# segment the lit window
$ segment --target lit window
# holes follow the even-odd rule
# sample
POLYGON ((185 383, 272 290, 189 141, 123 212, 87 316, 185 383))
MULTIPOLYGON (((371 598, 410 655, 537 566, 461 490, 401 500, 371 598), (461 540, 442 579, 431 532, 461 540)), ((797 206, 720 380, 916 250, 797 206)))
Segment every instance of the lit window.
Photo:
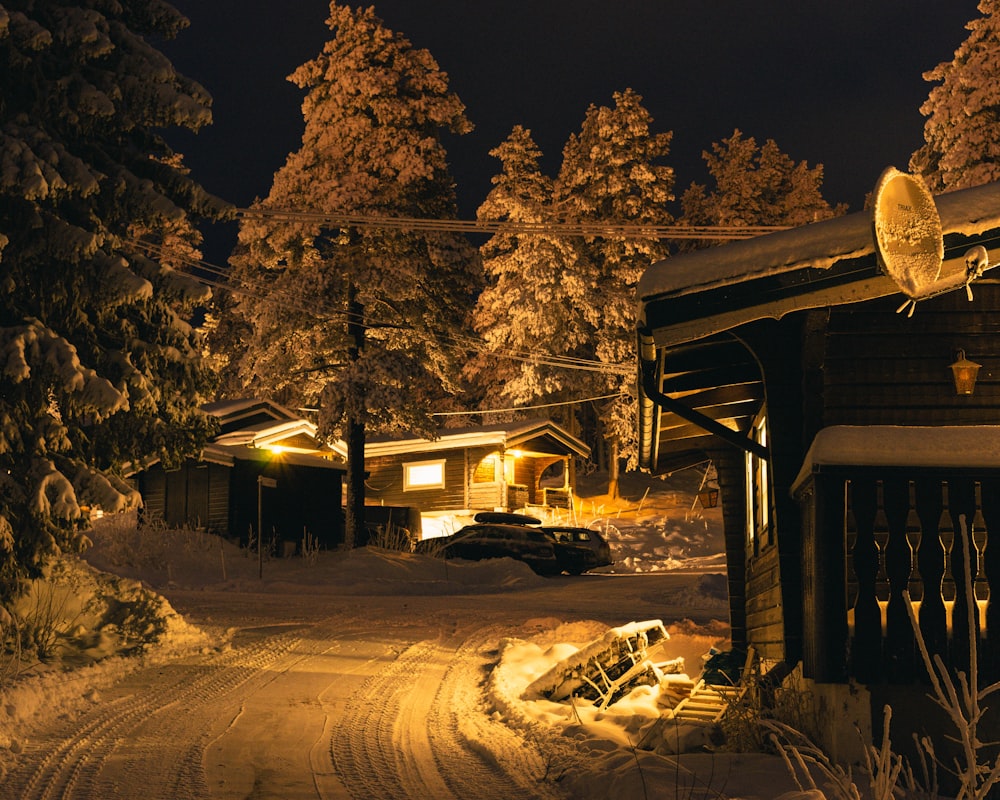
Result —
MULTIPOLYGON (((748 553, 757 553, 762 545, 770 542, 770 480, 767 460, 747 452, 746 459, 746 484, 747 496, 746 501, 747 511, 746 528, 749 546, 748 553)), ((751 432, 753 440, 763 447, 767 447, 766 416, 762 413, 755 422, 751 432)))
POLYGON ((403 464, 403 471, 404 491, 444 488, 445 484, 445 460, 440 460, 431 461, 413 462, 403 464))

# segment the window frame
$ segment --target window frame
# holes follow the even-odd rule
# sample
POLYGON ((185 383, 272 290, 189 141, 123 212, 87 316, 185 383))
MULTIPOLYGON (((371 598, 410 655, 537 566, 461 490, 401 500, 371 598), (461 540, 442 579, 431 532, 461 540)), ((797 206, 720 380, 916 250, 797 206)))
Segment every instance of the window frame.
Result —
POLYGON ((446 485, 446 459, 431 459, 426 460, 407 462, 402 462, 403 480, 403 492, 444 489, 446 485), (411 473, 418 470, 437 466, 440 471, 439 481, 429 482, 414 482, 411 477, 411 473))
MULTIPOLYGON (((770 467, 767 458, 762 458, 748 451, 745 458, 746 504, 746 529, 748 552, 751 556, 759 554, 762 548, 773 543, 773 511, 771 499, 772 479, 770 467)), ((766 412, 762 410, 754 420, 750 430, 750 435, 753 441, 766 448, 768 444, 766 412)))

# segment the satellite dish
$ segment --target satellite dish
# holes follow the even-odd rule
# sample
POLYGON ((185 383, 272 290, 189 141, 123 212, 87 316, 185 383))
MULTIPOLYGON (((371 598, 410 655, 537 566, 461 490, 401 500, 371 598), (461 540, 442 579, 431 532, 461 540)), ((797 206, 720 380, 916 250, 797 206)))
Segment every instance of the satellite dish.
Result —
POLYGON ((944 248, 941 222, 932 196, 922 178, 890 168, 885 169, 877 182, 874 194, 873 224, 875 248, 881 268, 909 298, 921 298, 938 279, 944 256, 944 248))

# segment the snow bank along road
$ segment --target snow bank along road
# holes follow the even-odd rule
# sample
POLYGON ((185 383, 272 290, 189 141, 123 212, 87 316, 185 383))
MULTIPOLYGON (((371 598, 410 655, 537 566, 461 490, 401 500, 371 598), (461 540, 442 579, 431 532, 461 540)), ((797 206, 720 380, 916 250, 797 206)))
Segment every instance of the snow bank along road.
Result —
POLYGON ((209 592, 167 592, 168 599, 187 619, 230 643, 224 647, 142 668, 103 689, 88 709, 71 719, 55 719, 46 730, 34 732, 22 757, 0 787, 2 798, 41 798, 183 800, 190 798, 322 798, 434 798, 554 798, 563 796, 554 778, 564 741, 535 732, 528 736, 504 723, 484 702, 483 683, 497 657, 497 646, 504 636, 522 636, 564 621, 595 619, 610 626, 649 618, 708 620, 720 614, 677 605, 678 588, 691 576, 661 575, 559 577, 537 588, 491 595, 349 597, 322 595, 209 592))

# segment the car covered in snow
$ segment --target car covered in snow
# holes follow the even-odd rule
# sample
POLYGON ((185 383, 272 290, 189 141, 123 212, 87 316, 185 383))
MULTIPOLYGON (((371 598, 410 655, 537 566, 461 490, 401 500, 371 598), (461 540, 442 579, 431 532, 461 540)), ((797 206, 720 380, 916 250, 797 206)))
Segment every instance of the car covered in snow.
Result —
POLYGON ((613 564, 610 547, 607 541, 599 531, 586 528, 569 526, 550 526, 546 525, 539 528, 555 540, 557 551, 557 557, 562 561, 562 570, 572 574, 579 574, 588 570, 613 564))
POLYGON ((415 552, 451 559, 479 560, 508 557, 524 562, 535 572, 542 575, 553 575, 562 572, 562 566, 556 555, 556 545, 553 539, 540 529, 521 524, 487 523, 476 523, 464 527, 452 535, 421 540, 415 546, 415 552))
POLYGON ((480 512, 474 518, 476 523, 465 526, 453 535, 422 540, 415 545, 415 552, 450 558, 473 560, 508 557, 523 561, 539 574, 554 575, 564 572, 574 575, 612 563, 609 546, 600 533, 588 529, 568 526, 542 526, 537 518, 521 514, 501 512, 480 512))

